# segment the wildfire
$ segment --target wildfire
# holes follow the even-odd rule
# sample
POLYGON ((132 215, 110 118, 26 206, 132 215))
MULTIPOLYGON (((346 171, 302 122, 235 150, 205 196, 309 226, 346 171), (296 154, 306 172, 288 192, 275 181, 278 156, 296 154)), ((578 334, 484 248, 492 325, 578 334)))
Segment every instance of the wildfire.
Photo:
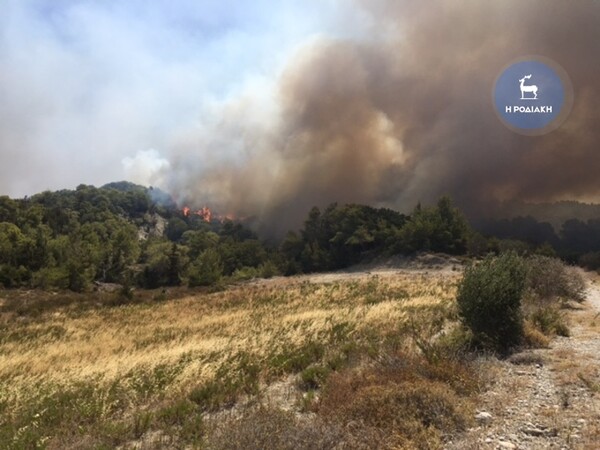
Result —
POLYGON ((183 214, 185 217, 189 217, 191 215, 195 215, 201 217, 202 220, 206 222, 211 222, 212 218, 213 218, 213 214, 209 208, 208 207, 204 207, 198 210, 194 211, 190 210, 192 209, 185 205, 182 209, 183 214))

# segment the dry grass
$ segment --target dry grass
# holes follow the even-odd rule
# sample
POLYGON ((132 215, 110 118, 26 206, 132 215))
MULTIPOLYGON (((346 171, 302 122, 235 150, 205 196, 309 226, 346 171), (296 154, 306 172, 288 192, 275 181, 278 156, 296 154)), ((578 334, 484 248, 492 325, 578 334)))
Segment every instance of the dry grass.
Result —
POLYGON ((144 301, 118 306, 108 301, 77 308, 70 299, 60 301, 61 294, 53 295, 53 307, 36 297, 34 311, 6 296, 19 295, 22 301, 28 294, 3 292, 0 334, 0 441, 9 442, 8 448, 45 447, 49 448, 112 447, 134 441, 156 429, 166 433, 165 442, 198 442, 201 425, 189 417, 198 417, 203 411, 233 404, 245 396, 257 394, 264 385, 287 373, 299 372, 316 363, 335 369, 348 362, 357 348, 374 355, 387 343, 394 340, 409 316, 422 309, 437 307, 444 309, 453 301, 458 274, 414 273, 404 272, 314 284, 305 278, 256 283, 234 287, 222 292, 193 294, 169 301, 144 301))
POLYGON ((382 333, 393 332, 398 322, 406 316, 406 309, 429 305, 451 297, 452 293, 442 281, 402 275, 386 282, 375 280, 320 285, 304 282, 293 284, 283 290, 276 285, 248 286, 210 295, 192 296, 176 301, 150 305, 133 305, 95 310, 75 315, 59 312, 34 320, 25 320, 5 326, 0 352, 0 378, 16 379, 22 384, 65 380, 84 380, 97 375, 110 379, 136 368, 175 363, 185 354, 193 358, 179 379, 183 381, 210 376, 223 362, 241 351, 251 354, 259 360, 267 358, 274 348, 299 347, 309 340, 323 339, 337 324, 345 323, 355 332, 378 327, 382 333), (369 302, 370 296, 378 299, 377 303, 369 302))
POLYGON ((385 362, 369 368, 348 370, 332 375, 324 387, 322 399, 315 404, 315 409, 326 421, 336 423, 359 423, 365 430, 379 430, 385 442, 377 448, 399 448, 438 449, 449 436, 465 430, 472 420, 474 409, 471 397, 478 392, 479 382, 472 367, 464 362, 448 360, 431 363, 422 357, 405 354, 399 354, 385 362))

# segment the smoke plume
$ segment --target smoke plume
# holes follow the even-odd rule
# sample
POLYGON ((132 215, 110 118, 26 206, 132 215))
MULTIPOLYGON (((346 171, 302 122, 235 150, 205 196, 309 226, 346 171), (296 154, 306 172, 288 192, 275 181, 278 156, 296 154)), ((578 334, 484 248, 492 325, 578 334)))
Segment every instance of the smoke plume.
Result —
POLYGON ((600 3, 592 1, 571 2, 555 0, 484 2, 477 0, 460 1, 381 0, 360 2, 370 21, 370 32, 362 39, 335 40, 317 39, 300 49, 277 80, 276 95, 267 115, 251 95, 231 102, 209 129, 196 130, 180 136, 174 147, 170 171, 169 188, 189 200, 198 199, 224 211, 246 216, 253 215, 282 229, 298 224, 310 206, 339 202, 357 202, 409 210, 419 201, 430 202, 446 192, 471 214, 482 214, 494 201, 515 199, 541 201, 569 198, 595 198, 600 192, 600 145, 600 3), (575 92, 574 109, 560 129, 539 137, 521 136, 505 128, 494 114, 491 96, 495 79, 507 63, 523 55, 541 55, 557 61, 571 77, 575 92), (214 157, 207 161, 194 161, 194 148, 208 150, 214 157))
POLYGON ((22 195, 84 183, 101 184, 123 178, 160 187, 195 209, 206 205, 219 214, 253 217, 276 233, 299 225, 312 205, 324 206, 332 202, 357 202, 409 211, 418 201, 429 203, 448 193, 473 217, 495 211, 496 201, 600 200, 600 111, 600 0, 505 0, 501 1, 461 0, 375 0, 256 2, 177 2, 172 6, 138 0, 113 4, 83 1, 66 2, 6 0, 0 26, 0 194, 22 195), (560 128, 544 136, 526 137, 507 129, 496 116, 492 102, 493 84, 507 63, 525 55, 540 55, 558 62, 570 76, 575 94, 572 112, 560 128))

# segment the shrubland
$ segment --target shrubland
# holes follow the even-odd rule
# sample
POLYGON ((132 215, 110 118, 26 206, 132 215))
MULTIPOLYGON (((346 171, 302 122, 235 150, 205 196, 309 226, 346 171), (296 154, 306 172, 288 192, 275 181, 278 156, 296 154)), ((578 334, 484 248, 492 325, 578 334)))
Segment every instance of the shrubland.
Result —
MULTIPOLYGON (((170 298, 121 304, 97 303, 84 308, 58 294, 23 307, 23 301, 3 300, 0 348, 0 440, 8 448, 131 448, 139 444, 147 448, 232 448, 278 448, 280 442, 296 443, 297 448, 312 448, 310 442, 321 442, 325 449, 332 442, 346 442, 348 448, 385 448, 399 443, 420 442, 420 448, 438 448, 445 438, 461 431, 471 420, 472 399, 479 388, 478 376, 458 351, 440 350, 436 359, 427 357, 415 344, 413 323, 417 317, 438 330, 440 317, 446 324, 455 321, 453 300, 459 273, 392 272, 324 282, 318 276, 248 283, 213 292, 199 292, 170 298), (272 384, 284 383, 292 393, 289 400, 267 400, 272 384), (396 418, 393 409, 405 404, 403 415, 396 418), (357 424, 352 430, 346 426, 350 420, 357 424), (55 303, 51 309, 44 302, 55 303)), ((3 291, 3 297, 20 294, 16 291, 3 291)))
POLYGON ((0 440, 8 448, 257 448, 351 448, 442 448, 446 442, 472 425, 476 400, 487 379, 480 374, 480 351, 506 354, 517 348, 544 345, 553 335, 569 333, 561 308, 570 301, 582 301, 582 285, 573 269, 544 257, 523 258, 512 253, 479 261, 465 271, 393 270, 370 275, 308 276, 248 282, 217 289, 205 288, 195 291, 178 288, 134 294, 132 301, 121 291, 84 294, 10 290, 2 291, 0 342, 0 440), (481 315, 477 321, 466 320, 471 307, 481 315), (284 386, 289 395, 281 395, 273 386, 284 386), (497 321, 497 315, 515 322, 497 321))

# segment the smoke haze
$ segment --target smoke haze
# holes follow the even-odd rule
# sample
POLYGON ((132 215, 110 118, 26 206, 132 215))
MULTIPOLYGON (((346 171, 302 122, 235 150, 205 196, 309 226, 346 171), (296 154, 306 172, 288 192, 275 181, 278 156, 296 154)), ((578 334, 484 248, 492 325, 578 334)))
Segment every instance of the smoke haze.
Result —
MULTIPOLYGON (((142 133, 146 144, 121 155, 122 165, 137 168, 136 159, 142 159, 141 181, 156 183, 193 207, 207 205, 219 212, 253 216, 280 231, 298 225, 310 207, 334 202, 357 202, 409 210, 419 201, 428 203, 447 193, 472 215, 485 214, 495 200, 549 201, 563 199, 599 200, 600 188, 600 111, 600 2, 549 0, 486 2, 478 1, 367 0, 351 2, 334 2, 333 12, 350 18, 330 33, 309 33, 289 47, 273 76, 247 78, 238 90, 217 102, 204 102, 201 113, 191 121, 192 107, 187 99, 173 126, 142 133), (559 63, 570 76, 576 94, 569 119, 557 130, 540 137, 521 136, 505 128, 494 113, 491 97, 494 81, 506 64, 523 55, 542 55, 559 63), (140 147, 160 149, 139 154, 140 147)), ((23 106, 18 101, 9 109, 0 106, 2 159, 14 158, 15 148, 36 148, 26 125, 10 123, 23 106)), ((191 94, 178 85, 192 79, 192 67, 180 67, 171 80, 182 99, 191 94)), ((141 142, 131 137, 134 130, 106 130, 112 144, 124 145, 141 142)), ((141 115, 134 123, 155 119, 141 115)), ((4 163, 0 177, 7 177, 6 170, 4 163)), ((75 117, 71 127, 80 126, 75 117)))
POLYGON ((429 202, 447 192, 472 214, 482 214, 494 200, 546 201, 568 198, 596 199, 600 189, 600 131, 598 127, 600 96, 600 4, 596 2, 531 1, 508 1, 499 2, 397 1, 362 2, 361 6, 371 15, 372 31, 362 40, 317 40, 299 50, 277 81, 277 119, 254 125, 252 105, 239 101, 226 110, 221 123, 206 134, 186 138, 217 153, 222 148, 241 147, 239 162, 216 161, 204 170, 187 170, 190 145, 176 147, 170 188, 189 198, 203 199, 242 215, 261 214, 269 218, 276 216, 285 226, 298 223, 310 206, 337 202, 358 202, 407 209, 419 201, 429 202), (543 55, 563 65, 576 88, 573 112, 560 129, 541 137, 523 137, 505 128, 494 114, 491 97, 494 80, 506 64, 522 55, 543 55))

